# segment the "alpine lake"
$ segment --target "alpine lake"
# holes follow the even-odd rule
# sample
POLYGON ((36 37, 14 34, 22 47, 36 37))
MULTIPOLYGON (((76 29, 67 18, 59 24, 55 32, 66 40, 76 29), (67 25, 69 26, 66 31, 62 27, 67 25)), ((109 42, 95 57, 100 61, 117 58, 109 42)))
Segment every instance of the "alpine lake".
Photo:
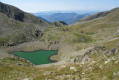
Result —
POLYGON ((30 52, 25 51, 11 52, 11 54, 12 54, 19 57, 24 58, 28 60, 35 65, 47 64, 56 62, 57 61, 53 61, 49 58, 52 56, 57 54, 58 52, 58 50, 39 50, 35 51, 30 51, 32 52, 28 51, 30 52))

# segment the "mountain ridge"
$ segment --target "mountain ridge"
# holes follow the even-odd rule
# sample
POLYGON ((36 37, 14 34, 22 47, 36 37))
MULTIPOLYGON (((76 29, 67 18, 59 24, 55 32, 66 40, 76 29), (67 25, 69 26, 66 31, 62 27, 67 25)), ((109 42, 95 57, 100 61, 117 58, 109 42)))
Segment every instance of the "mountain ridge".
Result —
POLYGON ((101 12, 95 14, 88 17, 84 18, 78 21, 87 21, 95 19, 101 17, 103 17, 117 10, 119 10, 119 7, 113 9, 112 10, 101 12))
POLYGON ((5 4, 1 2, 0 3, 0 12, 7 15, 8 17, 12 18, 21 22, 29 23, 41 25, 42 27, 42 23, 46 24, 44 25, 48 27, 49 24, 45 22, 37 17, 23 11, 18 8, 15 7, 7 4, 5 4))
POLYGON ((67 23, 69 25, 74 23, 81 19, 90 15, 91 14, 84 14, 70 13, 52 13, 54 14, 46 15, 39 15, 39 17, 41 17, 51 22, 59 21, 63 21, 67 23))
POLYGON ((46 22, 35 16, 25 12, 21 10, 20 9, 10 5, 2 3, 1 1, 0 3, 0 22, 1 20, 0 25, 0 46, 12 46, 26 42, 33 41, 37 39, 37 38, 41 36, 42 32, 43 29, 44 31, 44 29, 52 26, 53 24, 52 25, 46 22))

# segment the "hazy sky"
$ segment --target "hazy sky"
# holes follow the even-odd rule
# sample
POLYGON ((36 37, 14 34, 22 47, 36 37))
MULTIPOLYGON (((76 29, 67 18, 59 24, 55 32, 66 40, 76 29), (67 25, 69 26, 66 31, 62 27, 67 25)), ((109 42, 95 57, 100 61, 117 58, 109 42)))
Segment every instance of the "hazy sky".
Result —
POLYGON ((119 7, 119 0, 0 0, 2 2, 13 5, 27 12, 35 12, 44 11, 59 10, 63 11, 66 10, 107 10, 117 7, 119 7))

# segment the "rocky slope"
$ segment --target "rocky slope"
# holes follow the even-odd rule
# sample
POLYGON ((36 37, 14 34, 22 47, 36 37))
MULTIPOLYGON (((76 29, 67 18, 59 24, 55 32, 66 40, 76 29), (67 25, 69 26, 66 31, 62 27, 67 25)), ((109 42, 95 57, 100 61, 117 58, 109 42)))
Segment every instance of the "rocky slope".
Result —
POLYGON ((24 12, 21 10, 13 6, 6 4, 0 2, 0 12, 7 15, 9 18, 12 18, 18 21, 28 23, 37 24, 41 26, 48 27, 49 26, 48 23, 45 22, 37 17, 34 16, 28 13, 24 12))
POLYGON ((26 42, 37 40, 42 37, 43 33, 43 31, 46 27, 47 28, 54 26, 58 26, 54 24, 50 24, 42 20, 37 17, 25 12, 24 12, 21 10, 13 6, 6 4, 0 2, 0 46, 12 46, 26 42))
POLYGON ((92 20, 98 18, 104 17, 114 12, 115 11, 119 10, 119 8, 116 8, 109 11, 101 12, 100 12, 91 16, 84 18, 78 21, 87 21, 92 20))

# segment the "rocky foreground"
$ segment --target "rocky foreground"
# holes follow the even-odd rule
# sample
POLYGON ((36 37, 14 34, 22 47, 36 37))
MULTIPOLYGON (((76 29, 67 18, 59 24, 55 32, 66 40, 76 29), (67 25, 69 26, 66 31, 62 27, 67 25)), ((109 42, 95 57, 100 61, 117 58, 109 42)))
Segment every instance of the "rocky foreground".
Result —
POLYGON ((56 63, 44 65, 39 66, 35 66, 27 60, 15 57, 14 56, 6 58, 0 60, 0 79, 3 80, 92 80, 90 79, 99 80, 118 80, 119 78, 119 45, 118 41, 119 39, 117 39, 112 41, 102 44, 104 45, 99 45, 91 48, 86 51, 83 56, 78 56, 74 58, 73 58, 71 62, 61 61, 56 63), (111 45, 113 46, 110 46, 111 45))

